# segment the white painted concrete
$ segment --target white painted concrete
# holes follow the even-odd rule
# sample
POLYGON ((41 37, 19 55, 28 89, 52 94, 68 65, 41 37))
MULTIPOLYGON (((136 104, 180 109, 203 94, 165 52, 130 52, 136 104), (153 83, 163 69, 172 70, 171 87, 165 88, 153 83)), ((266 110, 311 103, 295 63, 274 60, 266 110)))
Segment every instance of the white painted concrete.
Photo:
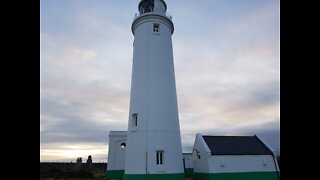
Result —
POLYGON ((185 168, 193 168, 193 160, 192 153, 183 153, 183 157, 185 164, 185 168))
POLYGON ((203 173, 208 173, 209 171, 209 164, 208 159, 210 158, 211 154, 211 152, 204 141, 202 136, 201 134, 197 134, 196 136, 192 154, 193 160, 194 172, 203 173))
MULTIPOLYGON (((180 131, 177 101, 174 69, 172 43, 173 24, 167 16, 151 12, 140 16, 135 19, 132 26, 134 37, 134 45, 131 86, 130 105, 128 127, 128 135, 125 168, 125 174, 152 174, 175 173, 183 173, 182 149, 180 131), (164 161, 163 165, 156 165, 156 151, 164 150, 164 161), (154 32, 153 29, 155 23, 160 25, 159 32, 154 32), (132 115, 137 113, 137 126, 135 126, 135 121, 132 115)), ((155 5, 160 4, 165 2, 160 0, 155 5)), ((160 9, 164 7, 159 6, 160 9)))
POLYGON ((272 171, 276 171, 276 169, 274 161, 272 156, 270 155, 214 155, 208 158, 209 166, 209 172, 212 173, 216 173, 235 172, 259 172, 272 171))
POLYGON ((110 131, 109 136, 109 142, 108 159, 108 163, 107 170, 124 170, 125 158, 125 154, 126 148, 121 148, 120 145, 127 142, 127 132, 125 131, 110 131))
POLYGON ((273 152, 273 156, 274 162, 277 162, 275 163, 276 165, 275 164, 277 171, 280 171, 277 161, 276 157, 277 157, 275 150, 266 142, 263 138, 256 135, 257 138, 261 141, 273 152))
POLYGON ((212 155, 210 150, 203 138, 201 134, 197 134, 194 145, 193 150, 193 164, 195 173, 215 173, 238 172, 261 172, 276 171, 278 170, 276 161, 272 155, 212 155))

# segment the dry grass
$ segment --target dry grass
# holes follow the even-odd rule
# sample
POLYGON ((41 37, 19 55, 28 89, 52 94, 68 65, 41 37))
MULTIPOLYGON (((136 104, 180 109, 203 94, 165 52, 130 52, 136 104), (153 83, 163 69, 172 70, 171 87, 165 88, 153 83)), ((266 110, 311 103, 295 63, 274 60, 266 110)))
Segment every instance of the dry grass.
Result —
MULTIPOLYGON (((186 180, 193 180, 193 178, 189 177, 187 178, 184 179, 186 180)), ((119 179, 110 179, 111 180, 121 180, 119 179)), ((103 179, 106 180, 107 180, 107 179, 103 179)), ((109 180, 109 179, 108 179, 108 180, 109 180)))
POLYGON ((95 178, 102 178, 106 176, 106 172, 93 172, 94 179, 95 178))
POLYGON ((61 179, 57 178, 45 178, 39 180, 108 180, 105 177, 106 173, 105 175, 105 172, 93 172, 93 178, 59 178, 61 179))
MULTIPOLYGON (((94 178, 60 178, 62 179, 49 178, 39 179, 42 180, 108 180, 105 177, 105 173, 103 172, 99 172, 101 173, 94 173, 94 178)), ((186 177, 185 180, 193 180, 193 178, 191 177, 186 177)), ((114 180, 119 180, 117 179, 111 179, 114 180)))
POLYGON ((106 180, 106 178, 102 177, 104 178, 100 177, 102 178, 63 178, 59 179, 53 178, 49 178, 39 179, 42 180, 106 180))

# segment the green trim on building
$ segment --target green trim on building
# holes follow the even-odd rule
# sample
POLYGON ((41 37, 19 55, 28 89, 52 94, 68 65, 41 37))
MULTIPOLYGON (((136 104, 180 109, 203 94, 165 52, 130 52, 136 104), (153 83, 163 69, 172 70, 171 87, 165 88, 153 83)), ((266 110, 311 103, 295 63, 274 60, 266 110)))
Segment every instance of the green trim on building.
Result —
POLYGON ((107 174, 106 175, 107 179, 123 179, 124 171, 125 170, 107 170, 107 174))
POLYGON ((186 168, 185 171, 185 175, 188 176, 193 176, 194 174, 194 169, 192 168, 186 168))
POLYGON ((156 180, 185 180, 185 177, 184 173, 179 173, 175 174, 143 174, 124 174, 124 180, 156 180))
POLYGON ((279 180, 278 177, 278 175, 276 171, 272 171, 274 172, 242 172, 224 173, 194 173, 194 180, 279 180))

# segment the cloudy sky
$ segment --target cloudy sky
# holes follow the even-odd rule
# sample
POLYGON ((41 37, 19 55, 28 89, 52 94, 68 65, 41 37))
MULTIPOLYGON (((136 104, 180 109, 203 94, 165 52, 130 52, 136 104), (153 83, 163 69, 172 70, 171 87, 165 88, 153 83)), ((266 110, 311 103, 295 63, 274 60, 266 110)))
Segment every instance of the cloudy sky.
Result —
MULTIPOLYGON (((175 28, 173 36, 173 47, 179 114, 183 148, 184 152, 191 152, 196 133, 208 135, 259 135, 279 152, 280 114, 280 103, 279 92, 280 80, 279 39, 279 0, 166 0, 169 12, 173 17, 175 28)), ((78 156, 85 160, 91 154, 94 162, 106 162, 108 150, 108 133, 112 130, 126 130, 128 120, 133 46, 133 36, 130 28, 139 0, 41 0, 40 16, 41 20, 41 125, 40 129, 41 137, 40 161, 75 161, 78 156)))

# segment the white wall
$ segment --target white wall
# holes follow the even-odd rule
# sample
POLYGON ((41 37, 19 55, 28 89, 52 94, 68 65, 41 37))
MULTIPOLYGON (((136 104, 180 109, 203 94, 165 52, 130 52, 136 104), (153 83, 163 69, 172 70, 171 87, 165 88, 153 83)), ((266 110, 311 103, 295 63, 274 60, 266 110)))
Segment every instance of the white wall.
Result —
POLYGON ((125 154, 126 148, 122 148, 119 146, 123 143, 127 143, 127 132, 125 131, 110 131, 109 138, 109 144, 108 163, 107 170, 124 170, 125 158, 125 154))
POLYGON ((209 160, 209 172, 212 173, 216 173, 235 172, 257 172, 272 171, 276 171, 276 169, 273 157, 270 155, 214 155, 210 157, 209 156, 208 162, 209 160))
POLYGON ((192 153, 183 153, 183 158, 185 161, 185 168, 193 168, 193 160, 192 153))
POLYGON ((208 173, 209 171, 209 164, 208 159, 211 155, 211 151, 209 150, 207 146, 204 142, 203 138, 201 134, 197 134, 196 137, 193 149, 192 155, 193 159, 193 165, 195 174, 196 173, 208 173), (198 151, 200 154, 200 158, 198 158, 197 153, 198 151))
POLYGON ((194 173, 215 173, 238 172, 262 172, 275 171, 277 170, 276 163, 272 155, 211 155, 211 151, 205 142, 201 134, 197 134, 194 145, 192 154, 193 158, 194 173), (197 150, 200 154, 200 160, 197 156, 197 150))
POLYGON ((172 44, 172 37, 173 27, 165 17, 156 16, 148 14, 135 20, 133 24, 133 28, 135 38, 134 43, 131 88, 129 116, 128 131, 128 136, 125 166, 125 174, 143 174, 147 173, 152 174, 179 173, 183 173, 182 148, 179 121, 175 80, 172 44), (164 150, 164 161, 163 165, 156 165, 156 150, 164 150), (138 126, 134 128, 132 114, 138 113, 138 126), (153 27, 154 23, 160 24, 160 28, 159 32, 153 32, 153 27))

